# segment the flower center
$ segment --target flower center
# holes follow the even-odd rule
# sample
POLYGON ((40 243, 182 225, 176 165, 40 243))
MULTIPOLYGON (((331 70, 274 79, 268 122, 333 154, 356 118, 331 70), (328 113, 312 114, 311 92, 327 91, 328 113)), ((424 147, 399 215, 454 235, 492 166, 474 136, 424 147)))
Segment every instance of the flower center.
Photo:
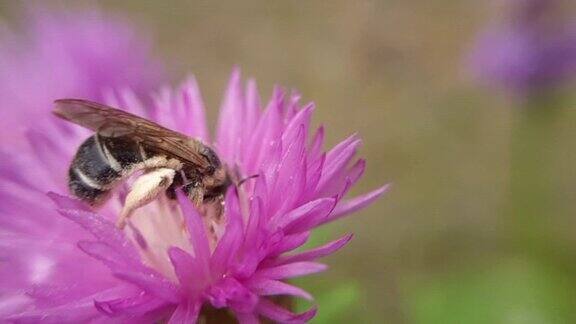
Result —
POLYGON ((170 247, 178 247, 192 254, 193 250, 184 228, 184 221, 177 204, 164 197, 141 208, 132 215, 127 231, 132 235, 129 235, 138 249, 144 263, 158 271, 172 281, 176 282, 177 278, 168 256, 167 252, 170 247))
MULTIPOLYGON (((177 200, 171 199, 164 195, 160 195, 155 201, 136 210, 130 218, 129 225, 124 229, 140 253, 143 263, 159 272, 176 284, 178 280, 168 253, 169 249, 173 247, 179 248, 194 256, 194 249, 192 245, 184 216, 177 200)), ((210 251, 213 252, 224 233, 226 225, 226 219, 224 202, 218 199, 202 204, 196 208, 202 218, 209 243, 210 251)), ((248 198, 253 190, 253 184, 250 180, 256 177, 250 177, 235 189, 238 196, 238 212, 242 215, 248 215, 248 198)), ((121 211, 122 205, 112 207, 121 211)), ((247 222, 247 218, 242 221, 247 222)))
MULTIPOLYGON (((194 256, 194 250, 186 227, 186 223, 177 201, 163 196, 155 201, 137 210, 130 219, 130 224, 126 230, 140 254, 145 264, 161 273, 174 282, 178 281, 167 251, 172 247, 177 247, 194 256)), ((215 248, 223 230, 222 221, 224 217, 220 211, 223 207, 212 204, 207 204, 199 207, 209 240, 211 251, 215 248)))

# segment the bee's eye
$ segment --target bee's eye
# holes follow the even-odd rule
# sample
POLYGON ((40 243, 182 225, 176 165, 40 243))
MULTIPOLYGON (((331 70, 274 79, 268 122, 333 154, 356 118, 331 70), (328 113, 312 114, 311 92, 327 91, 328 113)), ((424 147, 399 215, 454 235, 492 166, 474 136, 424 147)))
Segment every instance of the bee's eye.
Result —
POLYGON ((212 165, 206 168, 206 174, 211 175, 213 175, 214 174, 216 169, 212 165))
POLYGON ((221 164, 220 160, 216 154, 211 148, 207 147, 206 146, 204 151, 203 149, 202 156, 209 162, 210 166, 207 168, 206 172, 209 174, 213 174, 215 170, 221 166, 221 164))

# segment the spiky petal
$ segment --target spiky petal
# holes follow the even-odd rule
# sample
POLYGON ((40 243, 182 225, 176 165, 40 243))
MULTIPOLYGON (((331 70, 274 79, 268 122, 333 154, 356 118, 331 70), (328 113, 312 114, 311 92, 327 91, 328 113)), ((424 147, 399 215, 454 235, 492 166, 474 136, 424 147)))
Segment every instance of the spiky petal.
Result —
MULTIPOLYGON (((221 110, 216 138, 212 144, 230 170, 246 181, 238 187, 232 186, 226 193, 223 216, 214 218, 209 212, 197 210, 182 192, 178 192, 176 202, 162 198, 136 211, 124 231, 113 226, 121 206, 122 189, 96 214, 77 200, 53 193, 49 195, 55 207, 43 198, 43 191, 51 187, 63 192, 66 180, 53 174, 66 174, 66 165, 74 152, 67 142, 58 140, 55 133, 35 134, 35 138, 59 153, 50 170, 43 169, 37 155, 26 156, 26 169, 14 164, 0 174, 12 190, 0 192, 2 235, 0 239, 10 269, 22 269, 17 278, 0 281, 4 302, 12 304, 1 315, 12 320, 71 322, 95 320, 126 322, 167 321, 171 323, 193 322, 205 315, 203 309, 229 310, 241 323, 255 323, 261 318, 287 323, 303 323, 315 315, 316 307, 298 315, 275 303, 272 298, 283 296, 313 300, 309 293, 287 282, 292 278, 324 271, 326 266, 316 260, 338 250, 351 240, 349 235, 306 251, 291 252, 306 242, 315 228, 366 206, 384 193, 386 186, 364 195, 350 199, 342 198, 365 170, 365 161, 354 158, 360 139, 354 134, 327 152, 323 152, 323 130, 319 128, 312 139, 309 130, 313 104, 299 104, 299 95, 290 95, 277 87, 263 112, 254 81, 250 81, 244 92, 239 71, 234 70, 221 110), (25 174, 31 168, 37 171, 36 178, 46 182, 38 189, 25 174), (246 131, 246 125, 252 125, 251 131, 246 131)), ((172 128, 208 141, 203 108, 196 82, 187 80, 177 91, 163 90, 149 108, 129 92, 113 100, 121 107, 172 128)))

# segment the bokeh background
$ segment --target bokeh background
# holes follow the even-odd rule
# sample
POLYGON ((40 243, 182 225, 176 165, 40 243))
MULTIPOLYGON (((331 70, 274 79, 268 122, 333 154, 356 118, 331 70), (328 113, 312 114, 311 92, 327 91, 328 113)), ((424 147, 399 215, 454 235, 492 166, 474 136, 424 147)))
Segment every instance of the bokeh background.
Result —
MULTIPOLYGON (((510 8, 505 8, 496 2, 436 0, 404 1, 395 0, 365 1, 162 1, 47 1, 56 7, 98 6, 107 12, 123 15, 153 37, 155 53, 166 62, 173 85, 192 72, 198 78, 213 124, 221 95, 233 66, 241 66, 243 75, 256 78, 264 98, 270 94, 274 84, 301 90, 304 100, 317 103, 315 122, 326 125, 329 145, 357 131, 365 141, 360 153, 369 161, 366 175, 354 193, 365 192, 389 181, 394 185, 385 197, 366 210, 324 229, 313 239, 322 240, 350 231, 356 235, 349 247, 326 260, 332 269, 322 275, 308 278, 300 282, 318 297, 319 309, 318 323, 576 323, 576 97, 573 82, 533 94, 512 92, 489 82, 479 82, 469 59, 479 34, 488 27, 507 23, 510 8)), ((18 8, 12 1, 0 1, 1 20, 18 24, 18 8)), ((561 3, 562 19, 574 21, 576 12, 570 0, 561 3)))

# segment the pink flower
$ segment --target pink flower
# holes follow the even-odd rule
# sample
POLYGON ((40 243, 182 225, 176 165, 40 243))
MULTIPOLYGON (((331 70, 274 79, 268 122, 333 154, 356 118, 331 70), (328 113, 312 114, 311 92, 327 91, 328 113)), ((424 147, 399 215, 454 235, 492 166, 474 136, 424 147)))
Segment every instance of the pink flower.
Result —
POLYGON ((311 135, 309 130, 314 104, 300 105, 298 94, 288 95, 277 87, 266 107, 262 110, 255 81, 249 80, 244 91, 239 72, 234 71, 221 108, 215 140, 210 139, 202 100, 195 80, 191 78, 175 91, 164 89, 147 108, 131 91, 109 98, 108 103, 155 121, 169 128, 198 138, 213 147, 227 166, 244 177, 259 175, 238 186, 231 186, 226 195, 224 215, 219 218, 206 211, 201 213, 180 193, 176 202, 164 197, 138 210, 122 232, 114 226, 126 189, 119 190, 97 214, 76 200, 53 192, 48 195, 56 207, 45 196, 46 191, 66 192, 66 168, 78 145, 89 133, 76 126, 53 120, 59 126, 46 133, 31 132, 29 156, 6 151, 0 175, 3 185, 0 191, 0 316, 18 322, 131 322, 140 323, 167 320, 171 323, 192 323, 210 309, 228 310, 242 323, 257 323, 261 317, 288 323, 305 322, 314 316, 316 308, 298 315, 274 303, 271 297, 283 295, 311 300, 309 293, 287 282, 291 278, 324 271, 327 267, 316 260, 341 248, 352 238, 348 235, 304 252, 292 252, 307 241, 313 229, 365 207, 384 193, 386 186, 352 199, 342 198, 364 173, 365 161, 354 158, 360 139, 354 134, 327 152, 323 151, 324 131, 322 126, 311 135))
POLYGON ((45 123, 54 100, 63 97, 78 97, 102 101, 103 93, 108 90, 129 87, 139 94, 147 93, 157 87, 161 81, 161 64, 151 58, 149 42, 138 35, 132 26, 119 17, 107 16, 95 9, 57 12, 33 6, 24 18, 25 29, 20 33, 5 31, 0 34, 0 104, 0 140, 17 139, 26 128, 34 127, 45 123))

